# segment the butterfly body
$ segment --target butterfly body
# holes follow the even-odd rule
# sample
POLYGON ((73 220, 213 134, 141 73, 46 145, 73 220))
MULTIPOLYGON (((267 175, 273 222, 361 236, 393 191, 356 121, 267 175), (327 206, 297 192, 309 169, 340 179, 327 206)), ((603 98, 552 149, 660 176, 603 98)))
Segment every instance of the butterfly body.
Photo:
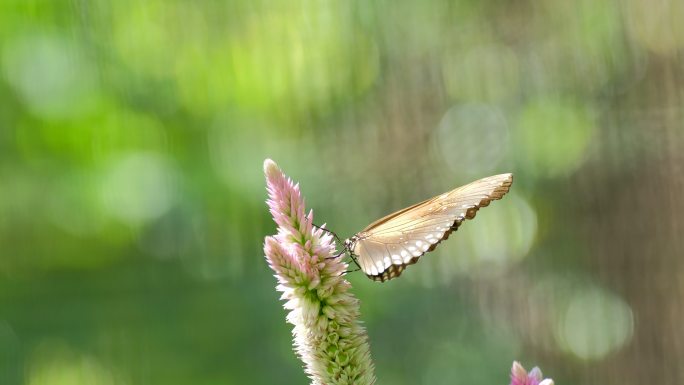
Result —
POLYGON ((491 201, 500 199, 508 192, 512 182, 512 174, 501 174, 481 179, 393 213, 377 220, 344 242, 345 248, 352 256, 364 273, 373 280, 383 282, 399 276, 410 265, 416 263, 421 256, 435 249, 438 244, 448 238, 451 233, 456 230, 465 219, 472 219, 480 207, 488 206, 491 201))

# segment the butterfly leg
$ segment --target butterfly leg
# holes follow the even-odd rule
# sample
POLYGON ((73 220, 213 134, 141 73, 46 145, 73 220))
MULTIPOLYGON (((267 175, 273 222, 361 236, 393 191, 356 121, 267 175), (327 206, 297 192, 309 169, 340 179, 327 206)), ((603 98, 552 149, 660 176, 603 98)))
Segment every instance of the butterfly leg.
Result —
POLYGON ((356 258, 354 254, 350 252, 350 256, 352 260, 357 267, 357 268, 358 269, 353 271, 357 271, 361 269, 361 267, 356 258))
POLYGON ((327 257, 324 259, 336 259, 343 255, 344 253, 345 255, 346 250, 342 250, 341 252, 333 256, 327 257))

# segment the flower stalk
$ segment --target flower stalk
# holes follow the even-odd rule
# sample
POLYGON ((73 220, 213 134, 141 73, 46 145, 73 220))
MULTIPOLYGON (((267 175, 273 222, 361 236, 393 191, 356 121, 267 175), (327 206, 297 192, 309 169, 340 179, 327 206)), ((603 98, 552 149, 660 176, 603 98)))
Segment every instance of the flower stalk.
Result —
POLYGON ((371 360, 367 334, 359 319, 360 313, 358 300, 348 291, 352 285, 343 277, 348 265, 340 258, 332 258, 335 254, 335 245, 330 234, 312 226, 313 211, 305 212, 305 205, 299 187, 286 177, 274 162, 268 159, 263 163, 269 198, 267 202, 271 213, 278 227, 277 235, 265 237, 264 249, 267 261, 278 281, 277 290, 283 293, 281 298, 287 302, 283 306, 290 311, 286 318, 287 322, 293 324, 294 346, 297 356, 303 361, 306 373, 314 385, 352 384, 365 385, 375 384, 374 366, 371 360))

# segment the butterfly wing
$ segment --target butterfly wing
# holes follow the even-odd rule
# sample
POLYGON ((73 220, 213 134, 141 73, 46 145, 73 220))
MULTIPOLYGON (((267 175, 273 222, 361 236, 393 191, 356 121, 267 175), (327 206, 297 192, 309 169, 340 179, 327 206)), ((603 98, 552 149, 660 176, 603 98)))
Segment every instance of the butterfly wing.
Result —
POLYGON ((425 253, 431 251, 465 220, 473 218, 479 208, 487 206, 491 201, 500 199, 508 192, 512 182, 512 174, 501 174, 484 178, 391 214, 372 223, 354 237, 353 252, 357 257, 360 267, 371 279, 383 282, 399 276, 408 265, 415 263, 425 253))

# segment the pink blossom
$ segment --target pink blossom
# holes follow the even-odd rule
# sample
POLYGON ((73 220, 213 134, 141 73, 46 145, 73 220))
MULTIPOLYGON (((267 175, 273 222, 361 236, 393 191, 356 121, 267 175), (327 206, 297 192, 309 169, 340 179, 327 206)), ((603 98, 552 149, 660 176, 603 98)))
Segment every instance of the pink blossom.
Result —
POLYGON ((511 372, 511 380, 510 385, 554 385, 553 379, 546 379, 542 380, 543 376, 541 370, 537 367, 535 367, 528 373, 521 364, 514 360, 511 372))

